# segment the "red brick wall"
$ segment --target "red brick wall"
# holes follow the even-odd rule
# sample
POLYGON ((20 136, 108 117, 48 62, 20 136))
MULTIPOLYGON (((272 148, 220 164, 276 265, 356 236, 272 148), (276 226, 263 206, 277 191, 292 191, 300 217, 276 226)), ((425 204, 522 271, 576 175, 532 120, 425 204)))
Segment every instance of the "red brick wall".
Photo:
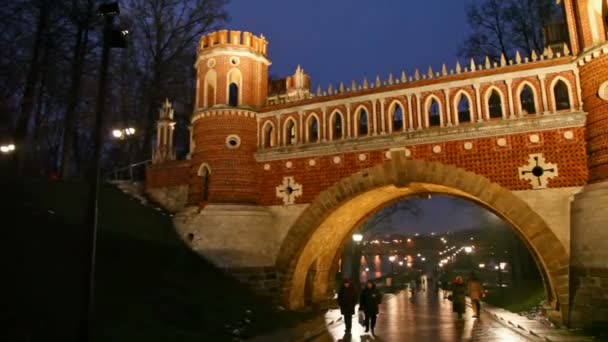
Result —
POLYGON ((152 165, 147 167, 145 184, 147 189, 155 188, 159 188, 176 186, 189 184, 188 183, 190 172, 190 160, 184 160, 182 161, 176 161, 166 162, 162 164, 152 165))
POLYGON ((195 148, 191 160, 189 201, 194 204, 201 198, 202 186, 202 178, 197 174, 200 167, 204 162, 210 166, 211 171, 208 194, 208 201, 216 203, 257 203, 257 178, 256 173, 257 169, 254 154, 257 149, 257 118, 243 115, 237 115, 233 112, 225 111, 224 113, 200 118, 194 124, 193 138, 195 142, 195 148), (238 135, 241 141, 240 147, 231 150, 226 144, 226 138, 233 134, 238 135))
MULTIPOLYGON (((563 130, 548 131, 539 133, 540 139, 539 143, 530 143, 529 134, 504 136, 508 142, 506 147, 497 146, 496 138, 483 138, 432 144, 417 145, 408 147, 411 152, 411 158, 420 160, 435 161, 456 166, 486 177, 511 190, 526 190, 532 188, 528 181, 519 179, 517 168, 528 164, 529 154, 542 152, 547 162, 557 164, 559 176, 549 180, 548 187, 582 186, 586 183, 587 175, 584 135, 584 128, 570 129, 575 137, 571 140, 566 140, 563 135, 563 130), (465 141, 470 141, 474 144, 472 150, 465 150, 463 146, 465 141), (436 145, 441 145, 442 152, 436 155, 431 149, 436 145)), ((275 190, 285 176, 293 176, 295 181, 303 186, 303 195, 296 199, 296 203, 310 203, 323 190, 355 172, 382 163, 385 159, 386 149, 368 152, 339 153, 334 155, 305 158, 297 158, 258 163, 260 178, 260 203, 266 205, 281 205, 283 200, 276 197, 275 190), (338 165, 333 162, 334 157, 340 157, 342 161, 338 165), (312 167, 309 163, 309 159, 314 159, 317 164, 312 167), (361 153, 367 157, 363 162, 358 158, 361 153), (264 164, 270 164, 270 169, 265 171, 264 164), (287 160, 292 163, 291 169, 286 166, 287 160)))
POLYGON ((598 182, 604 180, 608 180, 608 103, 598 97, 598 92, 600 85, 604 82, 608 81, 608 55, 605 54, 590 61, 580 68, 580 73, 583 103, 584 103, 584 110, 588 112, 586 136, 587 142, 588 163, 590 175, 590 182, 598 182))

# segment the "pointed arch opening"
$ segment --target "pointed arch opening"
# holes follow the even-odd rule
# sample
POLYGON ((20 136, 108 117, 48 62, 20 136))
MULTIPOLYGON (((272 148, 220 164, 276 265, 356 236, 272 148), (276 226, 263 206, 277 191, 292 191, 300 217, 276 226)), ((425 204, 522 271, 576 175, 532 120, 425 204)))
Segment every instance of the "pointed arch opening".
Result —
POLYGON ((276 146, 276 137, 275 128, 274 124, 270 122, 266 122, 266 123, 263 128, 263 139, 262 143, 264 148, 268 148, 276 146))
POLYGON ((343 138, 344 134, 343 116, 341 112, 339 111, 334 111, 330 117, 330 128, 331 126, 330 134, 331 132, 330 140, 339 140, 343 138))
POLYGON ((441 112, 441 108, 439 100, 435 96, 431 96, 428 102, 427 108, 428 124, 429 127, 440 127, 442 124, 441 112))
POLYGON ((293 118, 289 118, 285 123, 284 128, 284 141, 286 146, 293 145, 297 143, 297 134, 296 123, 294 119, 293 118))
POLYGON ((356 115, 356 136, 365 136, 369 135, 369 117, 367 112, 365 108, 361 107, 357 110, 356 115))
POLYGON ((400 103, 395 101, 391 106, 389 111, 391 120, 390 119, 392 130, 392 131, 396 131, 403 130, 404 128, 404 112, 402 107, 400 103))
POLYGON ((239 69, 233 68, 228 72, 227 79, 226 93, 227 95, 227 104, 232 107, 236 107, 240 105, 242 98, 242 75, 239 69))
POLYGON ((310 143, 314 143, 319 141, 319 121, 318 117, 314 114, 312 114, 308 117, 307 122, 307 142, 310 143))
POLYGON ((522 115, 533 114, 537 114, 536 103, 536 98, 535 93, 532 87, 528 83, 524 83, 519 93, 520 103, 520 112, 522 115))
POLYGON ((502 97, 500 93, 496 88, 489 89, 489 94, 487 102, 487 106, 488 114, 490 119, 494 119, 503 118, 503 110, 502 97))
POLYGON ((556 111, 569 110, 571 109, 571 93, 569 84, 561 78, 559 78, 554 81, 553 89, 553 93, 554 107, 556 111))
POLYGON ((203 163, 199 168, 197 174, 197 175, 201 177, 201 198, 200 198, 202 202, 207 202, 209 198, 209 188, 211 172, 211 169, 207 163, 203 163))
POLYGON ((455 98, 455 111, 457 114, 458 123, 468 123, 472 122, 471 107, 471 100, 466 92, 462 91, 457 94, 455 98))

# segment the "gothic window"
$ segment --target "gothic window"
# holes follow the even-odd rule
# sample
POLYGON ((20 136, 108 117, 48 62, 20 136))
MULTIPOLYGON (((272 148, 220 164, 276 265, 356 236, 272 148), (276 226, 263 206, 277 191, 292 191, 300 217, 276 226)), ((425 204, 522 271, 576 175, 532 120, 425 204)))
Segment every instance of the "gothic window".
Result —
POLYGON ((209 70, 205 76, 203 87, 203 97, 200 99, 203 103, 202 107, 213 107, 216 103, 216 95, 217 75, 215 70, 209 70))
POLYGON ((459 100, 457 108, 458 116, 459 123, 464 123, 471 122, 471 111, 470 102, 468 98, 463 94, 461 94, 460 100, 459 100))
POLYGON ((316 117, 312 115, 308 121, 309 122, 308 127, 308 142, 317 142, 319 137, 319 130, 318 121, 316 117))
POLYGON ((441 122, 441 117, 440 107, 438 101, 434 98, 433 98, 430 103, 428 110, 428 115, 429 123, 429 127, 440 126, 441 122))
POLYGON ((493 89, 490 96, 488 100, 488 104, 489 116, 491 119, 494 118, 502 118, 503 116, 502 100, 500 95, 496 89, 493 89))
POLYGON ((238 85, 235 83, 231 83, 229 86, 229 106, 234 107, 238 106, 238 98, 239 92, 238 85))
POLYGON ((529 85, 526 84, 523 88, 520 94, 520 102, 521 106, 522 114, 536 114, 536 109, 535 102, 534 93, 532 89, 529 85))
POLYGON ((337 140, 342 139, 343 133, 343 127, 342 116, 340 112, 336 112, 333 116, 332 121, 332 140, 337 140))
POLYGON ((392 116, 392 120, 393 130, 402 130, 404 125, 404 118, 403 111, 401 105, 397 104, 396 104, 393 111, 392 116))
POLYGON ((358 129, 358 135, 360 136, 364 136, 368 135, 369 131, 368 127, 369 125, 368 115, 365 109, 361 109, 359 112, 358 123, 359 124, 358 129))
POLYGON ((294 120, 290 119, 286 121, 285 128, 285 145, 292 145, 296 143, 297 142, 296 131, 296 126, 294 120))
POLYGON ((556 111, 567 110, 571 109, 571 106, 568 86, 566 84, 563 80, 558 80, 555 84, 553 89, 554 97, 555 101, 556 111))
POLYGON ((264 126, 263 132, 264 130, 263 141, 263 145, 265 148, 274 147, 276 144, 276 136, 274 132, 274 128, 272 124, 268 123, 264 126))

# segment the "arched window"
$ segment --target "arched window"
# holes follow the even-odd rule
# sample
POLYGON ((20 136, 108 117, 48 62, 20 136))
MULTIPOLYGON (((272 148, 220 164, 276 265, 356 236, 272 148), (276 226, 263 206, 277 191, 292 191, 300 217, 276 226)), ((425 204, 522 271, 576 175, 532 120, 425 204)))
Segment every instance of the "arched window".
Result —
POLYGON ((201 165, 198 171, 198 174, 201 178, 201 201, 205 202, 208 201, 209 195, 209 191, 210 177, 211 171, 208 165, 206 163, 201 165))
POLYGON ((463 94, 461 94, 460 97, 457 108, 458 116, 459 123, 467 123, 471 122, 471 111, 470 102, 468 98, 463 94))
POLYGON ((503 116, 502 100, 500 95, 496 89, 493 89, 490 96, 488 100, 488 104, 489 116, 491 119, 494 118, 502 118, 503 116))
POLYGON ((520 102, 522 114, 536 114, 536 109, 534 93, 531 87, 526 84, 522 89, 520 95, 520 102))
POLYGON ((229 106, 233 107, 237 107, 238 105, 238 91, 239 93, 238 85, 235 83, 231 83, 229 86, 229 106))
POLYGON ((365 109, 361 109, 358 114, 358 136, 364 136, 368 135, 369 131, 368 126, 369 128, 369 124, 368 115, 365 109))
POLYGON ((201 100, 203 101, 203 107, 213 107, 216 102, 216 91, 217 75, 215 70, 209 70, 205 76, 205 79, 203 87, 203 96, 201 100))
POLYGON ((285 145, 292 145, 296 143, 297 142, 296 131, 296 126, 294 120, 290 119, 288 119, 285 124, 285 145))
POLYGON ((400 104, 395 104, 392 114, 392 122, 393 130, 402 130, 404 126, 404 119, 403 110, 400 104))
POLYGON ((440 126, 441 124, 441 116, 440 107, 438 101, 434 98, 433 98, 430 103, 428 110, 429 126, 431 127, 440 126))
POLYGON ((308 142, 312 143, 313 142, 317 142, 319 137, 319 127, 317 118, 313 115, 308 120, 308 142))
POLYGON ((553 89, 555 104, 556 111, 572 109, 571 108, 569 89, 565 82, 562 80, 558 80, 555 84, 553 89))
POLYGON ((343 135, 343 129, 342 114, 339 112, 335 112, 332 118, 332 124, 331 122, 332 130, 332 140, 337 140, 342 139, 343 135))
POLYGON ((263 139, 263 145, 265 148, 274 147, 276 144, 276 136, 274 132, 274 127, 271 123, 267 123, 264 127, 263 132, 264 132, 263 139))

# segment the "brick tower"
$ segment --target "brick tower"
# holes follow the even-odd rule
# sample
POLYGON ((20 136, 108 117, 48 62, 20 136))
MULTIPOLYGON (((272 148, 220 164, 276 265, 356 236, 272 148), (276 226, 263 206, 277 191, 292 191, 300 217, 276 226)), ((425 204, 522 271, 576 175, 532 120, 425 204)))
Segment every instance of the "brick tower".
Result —
POLYGON ((267 56, 267 42, 263 36, 258 37, 248 32, 222 30, 203 36, 199 42, 197 60, 195 65, 197 74, 196 99, 192 124, 192 164, 189 200, 190 204, 210 203, 255 204, 257 201, 257 188, 255 155, 257 144, 257 110, 265 103, 268 89, 268 68, 270 62, 267 56))
POLYGON ((563 0, 573 54, 578 55, 577 61, 580 75, 583 109, 587 113, 586 136, 589 176, 589 183, 575 198, 572 204, 571 253, 571 325, 575 327, 608 321, 608 305, 605 301, 608 297, 608 267, 606 263, 608 252, 605 247, 605 242, 608 238, 608 165, 608 60, 607 26, 608 4, 606 0, 563 0))

